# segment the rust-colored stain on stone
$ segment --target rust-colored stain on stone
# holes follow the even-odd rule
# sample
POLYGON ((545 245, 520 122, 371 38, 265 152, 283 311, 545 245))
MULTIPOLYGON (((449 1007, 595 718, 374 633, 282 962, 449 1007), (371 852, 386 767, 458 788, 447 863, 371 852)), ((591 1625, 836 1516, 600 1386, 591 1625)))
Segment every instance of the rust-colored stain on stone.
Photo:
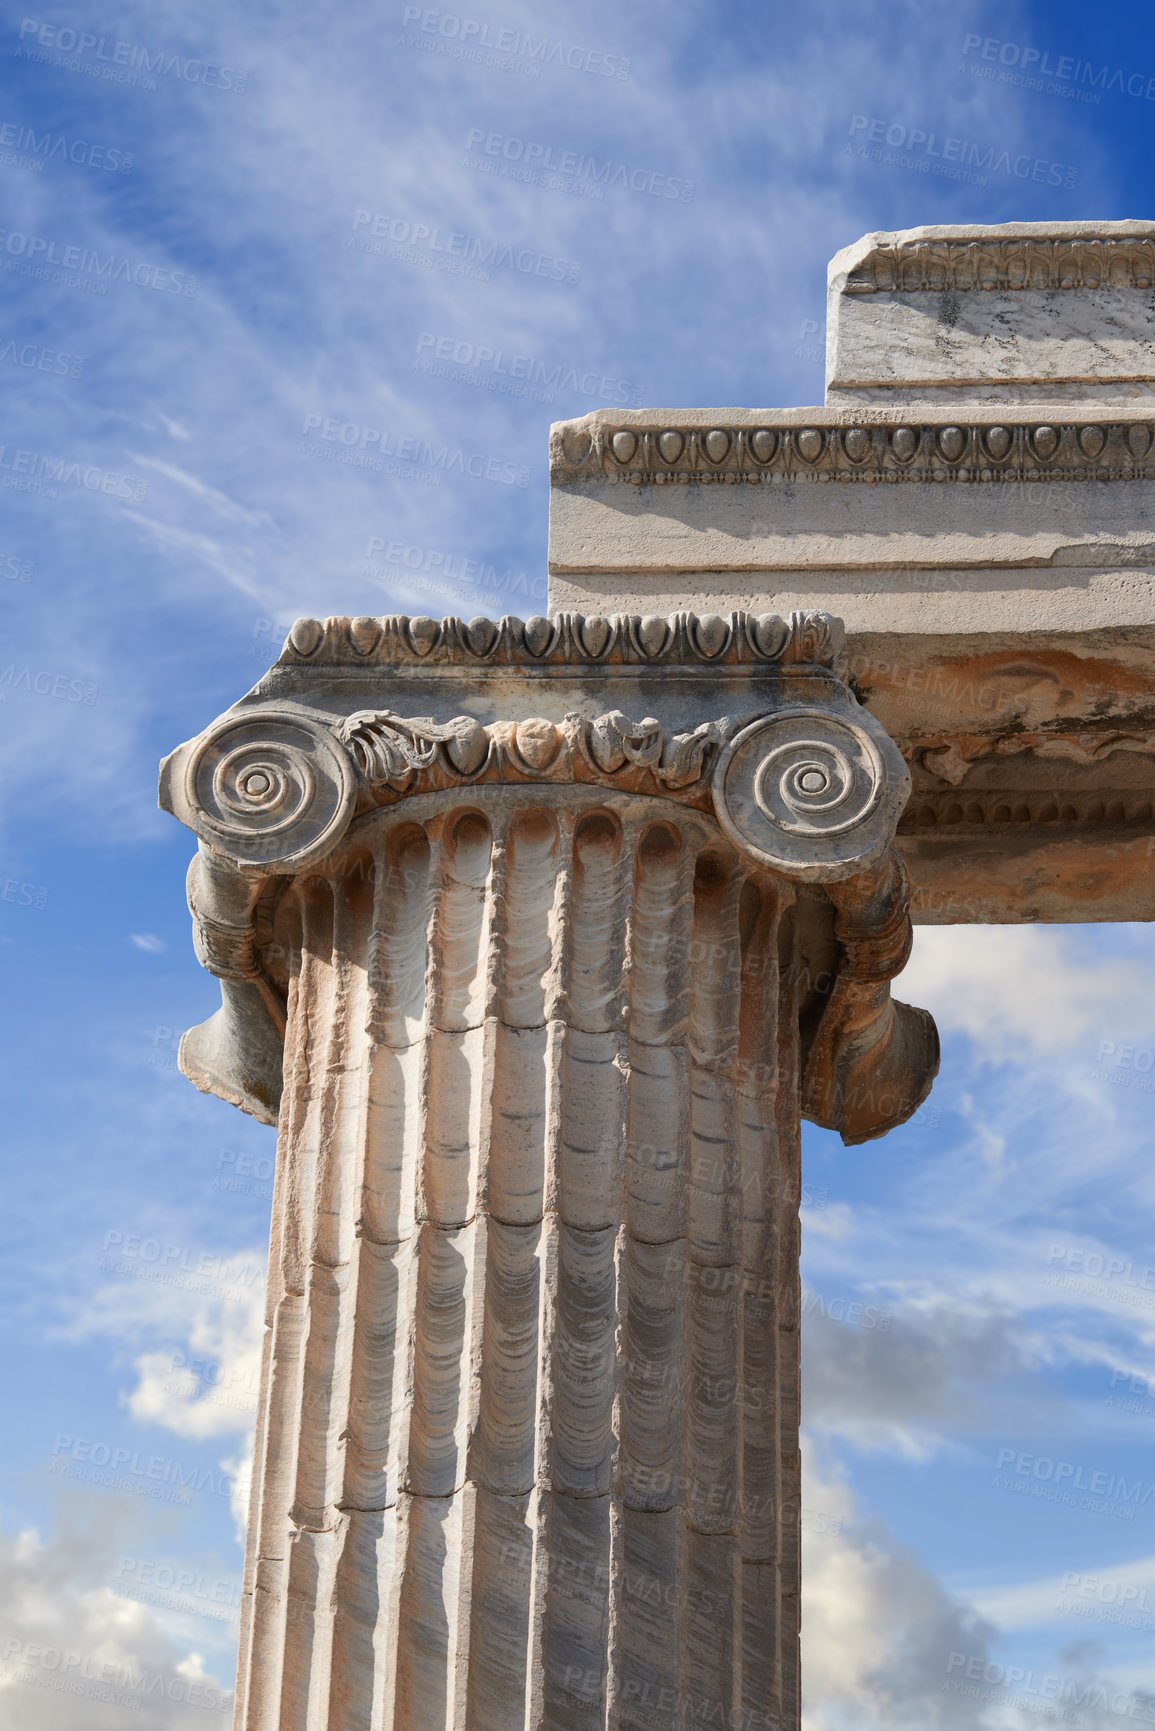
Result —
POLYGON ((907 866, 912 884, 911 912, 915 924, 1006 923, 1148 920, 1155 918, 1155 832, 1126 838, 1115 826, 1105 826, 1099 837, 1082 838, 1034 825, 1019 835, 937 837, 932 841, 901 833, 896 844, 907 866))
POLYGON ((943 655, 928 650, 921 655, 908 637, 899 651, 850 650, 850 678, 862 701, 900 741, 961 728, 993 732, 1020 724, 1039 728, 1060 721, 1080 720, 1099 726, 1146 715, 1155 726, 1155 687, 1146 652, 1127 645, 1117 656, 1081 656, 1058 648, 1027 656, 1013 651, 943 655))

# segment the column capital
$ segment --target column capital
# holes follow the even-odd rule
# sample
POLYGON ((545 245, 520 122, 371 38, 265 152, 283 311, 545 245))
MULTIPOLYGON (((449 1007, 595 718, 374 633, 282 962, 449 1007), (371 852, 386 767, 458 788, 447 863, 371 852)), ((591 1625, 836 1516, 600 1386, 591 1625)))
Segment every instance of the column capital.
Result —
POLYGON ((712 812, 733 844, 755 864, 797 881, 830 882, 867 870, 884 857, 910 791, 909 774, 898 750, 841 679, 842 641, 839 623, 825 614, 705 616, 681 613, 667 619, 632 616, 488 621, 406 619, 297 621, 271 674, 235 707, 164 761, 159 800, 217 856, 243 875, 260 877, 310 869, 334 851, 356 817, 414 795, 487 786, 570 782, 662 797, 712 812))
POLYGON ((201 846, 188 878, 198 957, 222 982, 222 1011, 184 1037, 180 1065, 193 1082, 271 1123, 279 1111, 285 995, 272 952, 271 911, 295 877, 327 869, 374 819, 408 801, 422 822, 434 807, 472 803, 480 812, 522 789, 526 800, 571 789, 650 802, 712 821, 720 845, 734 848, 742 871, 772 874, 805 898, 842 958, 817 1003, 822 1029, 807 1070, 808 1115, 856 1142, 880 1134, 918 1109, 938 1065, 931 1019, 890 1000, 888 981, 905 961, 910 939, 907 883, 890 845, 911 787, 899 750, 845 683, 841 623, 824 613, 734 614, 458 620, 413 618, 298 620, 276 664, 249 694, 161 765, 160 803, 198 835, 201 846), (859 1088, 862 1054, 876 1067, 885 1048, 890 1083, 884 1091, 859 1088))

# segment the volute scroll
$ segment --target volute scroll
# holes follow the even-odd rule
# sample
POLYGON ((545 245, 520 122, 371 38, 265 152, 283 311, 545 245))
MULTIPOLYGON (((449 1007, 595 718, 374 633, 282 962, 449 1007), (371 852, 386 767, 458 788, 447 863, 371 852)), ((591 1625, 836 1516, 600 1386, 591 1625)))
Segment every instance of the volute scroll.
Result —
POLYGON ((713 775, 714 808, 720 824, 737 847, 767 869, 803 881, 832 882, 870 868, 885 855, 910 792, 910 774, 896 746, 865 711, 840 713, 815 706, 796 706, 780 710, 747 724, 721 751, 713 775))
POLYGON ((352 816, 357 794, 357 778, 351 757, 329 727, 306 712, 263 708, 226 715, 165 760, 161 770, 160 803, 195 833, 199 839, 243 873, 301 870, 327 856, 340 841, 352 816))

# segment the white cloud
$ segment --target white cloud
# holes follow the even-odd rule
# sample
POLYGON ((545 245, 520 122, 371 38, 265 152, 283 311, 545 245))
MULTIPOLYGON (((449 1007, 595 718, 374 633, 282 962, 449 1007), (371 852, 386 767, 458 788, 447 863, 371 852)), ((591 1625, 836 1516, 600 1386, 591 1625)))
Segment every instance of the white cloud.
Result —
POLYGON ((192 1290, 178 1284, 149 1285, 150 1303, 143 1309, 132 1283, 105 1286, 85 1300, 69 1331, 73 1338, 102 1335, 132 1347, 148 1343, 132 1360, 137 1382, 120 1399, 137 1423, 158 1426, 197 1443, 226 1435, 238 1438, 236 1452, 218 1463, 231 1482, 231 1507, 239 1543, 244 1541, 251 1481, 251 1454, 259 1388, 263 1334, 265 1256, 255 1251, 218 1259, 222 1277, 209 1282, 199 1277, 191 1282, 192 1290), (206 1283, 217 1290, 204 1293, 206 1283))
POLYGON ((67 1528, 57 1541, 45 1544, 33 1529, 0 1541, 0 1731, 119 1731, 132 1722, 153 1731, 185 1731, 209 1709, 218 1712, 229 1700, 229 1689, 205 1667, 203 1654, 175 1634, 151 1607, 118 1593, 108 1582, 124 1539, 116 1524, 126 1518, 111 1501, 89 1529, 67 1528))
POLYGON ((1073 1639, 1080 1631, 1091 1635, 1115 1624, 1149 1630, 1155 1627, 1155 1555, 1128 1561, 1115 1561, 1074 1568, 1023 1583, 972 1589, 970 1596, 983 1615, 1007 1630, 1067 1624, 1073 1639))
POLYGON ((255 1412, 259 1382, 263 1325, 263 1287, 256 1282, 252 1287, 230 1290, 227 1295, 200 1301, 185 1326, 183 1344, 140 1354, 133 1362, 139 1379, 124 1401, 135 1419, 161 1426, 196 1441, 249 1429, 255 1412))
POLYGON ((1145 975, 1134 964, 1118 959, 1092 959, 1079 954, 1069 933, 1041 926, 918 927, 911 960, 895 984, 896 996, 930 1010, 941 1029, 965 1032, 985 1055, 1003 1062, 1033 1054, 1049 1056, 1072 1047, 1126 1009, 1132 1021, 1136 1004, 1150 1012, 1150 989, 1145 975))
POLYGON ((137 468, 149 469, 165 477, 186 491, 198 505, 209 508, 225 521, 243 525, 250 528, 271 528, 271 520, 266 512, 255 512, 248 510, 224 493, 177 466, 142 454, 136 454, 132 459, 137 468))
POLYGON ((951 1596, 917 1557, 877 1523, 859 1525, 853 1495, 832 1469, 817 1466, 811 1448, 804 1451, 802 1612, 804 1692, 803 1731, 893 1731, 908 1724, 922 1731, 968 1731, 984 1723, 973 1703, 947 1690, 950 1655, 959 1651, 985 1660, 996 1631, 971 1607, 951 1596))
MULTIPOLYGON (((1052 1651, 1009 1654, 1007 1636, 1016 1629, 1038 1627, 1046 1618, 1045 1607, 1064 1597, 1064 1576, 1016 1587, 967 1594, 953 1593, 881 1522, 860 1519, 850 1488, 803 1440, 803 1570, 802 1577, 803 1731, 1025 1731, 1061 1711, 1064 1721, 1098 1731, 1129 1722, 1149 1723, 1155 1711, 1154 1674, 1148 1654, 1104 1667, 1105 1652, 1093 1637, 1103 1625, 1057 1612, 1058 1640, 1052 1651)), ((1140 1591, 1155 1581, 1155 1559, 1102 1570, 1103 1578, 1140 1591)))
POLYGON ((185 443, 191 438, 191 434, 185 426, 175 419, 165 414, 163 410, 158 409, 156 414, 170 436, 185 443))
POLYGON ((130 940, 133 945, 146 953, 155 954, 163 953, 166 947, 164 941, 154 934, 148 933, 130 933, 130 940))
POLYGON ((805 1230, 808 1238, 816 1237, 839 1243, 847 1242, 853 1238, 857 1230, 855 1211, 846 1203, 832 1203, 828 1205, 824 1202, 822 1206, 807 1209, 805 1230))
POLYGON ((231 1477, 230 1506, 238 1544, 244 1549, 250 1509, 254 1462, 255 1433, 249 1432, 243 1440, 236 1456, 223 1459, 220 1464, 223 1471, 231 1477))

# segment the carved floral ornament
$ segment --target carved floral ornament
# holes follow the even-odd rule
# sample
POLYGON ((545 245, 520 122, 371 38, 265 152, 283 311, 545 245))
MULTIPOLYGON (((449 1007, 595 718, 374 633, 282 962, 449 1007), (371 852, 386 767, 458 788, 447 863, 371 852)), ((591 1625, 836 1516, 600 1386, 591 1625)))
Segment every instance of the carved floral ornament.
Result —
POLYGON ((643 484, 899 481, 958 481, 965 482, 1128 479, 1144 477, 1155 430, 1147 421, 1082 424, 986 422, 846 426, 842 420, 833 425, 686 429, 613 428, 577 423, 554 429, 550 468, 555 485, 594 479, 643 484))
POLYGON ((771 691, 741 687, 763 709, 707 720, 687 732, 671 733, 653 716, 636 722, 617 709, 592 718, 569 712, 558 722, 542 717, 483 723, 465 714, 443 720, 370 708, 336 719, 290 701, 246 707, 228 714, 170 757, 162 768, 161 801, 216 854, 249 877, 296 872, 319 862, 336 848, 356 815, 416 794, 528 783, 600 785, 616 791, 669 798, 710 811, 737 847, 760 866, 799 880, 832 882, 878 863, 889 846, 911 782, 897 747, 842 683, 823 671, 804 694, 822 701, 797 701, 789 680, 776 681, 771 691))

